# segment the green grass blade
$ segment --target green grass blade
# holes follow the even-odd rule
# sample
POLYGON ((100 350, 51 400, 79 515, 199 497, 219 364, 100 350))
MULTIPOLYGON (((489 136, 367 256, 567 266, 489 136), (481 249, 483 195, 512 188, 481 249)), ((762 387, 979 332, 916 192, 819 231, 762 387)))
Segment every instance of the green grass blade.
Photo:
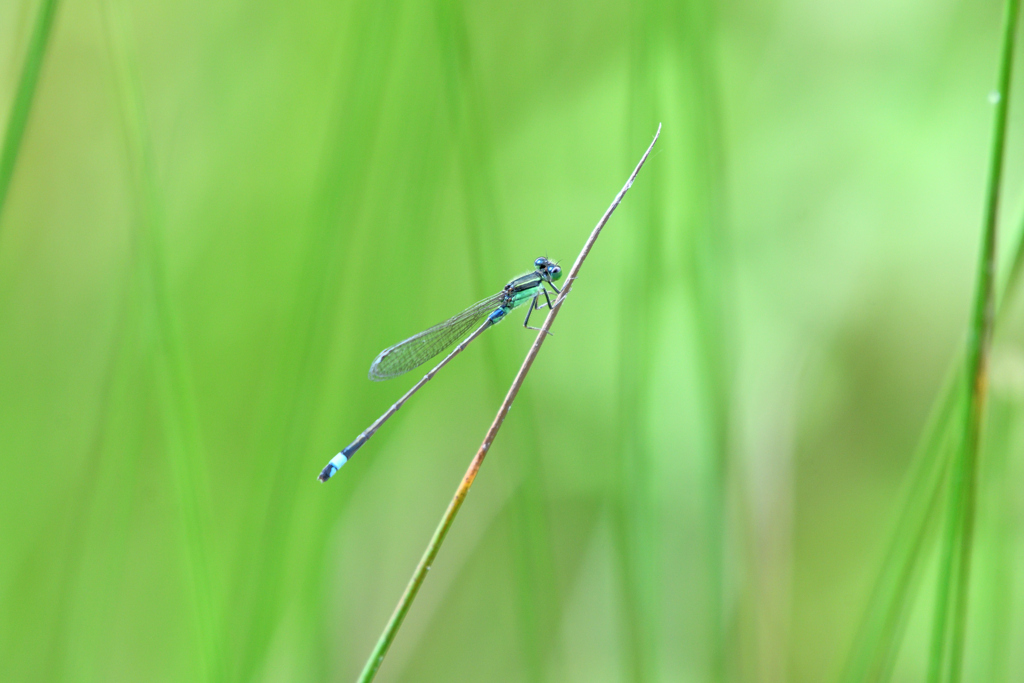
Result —
MULTIPOLYGON (((902 638, 902 629, 916 592, 915 583, 934 540, 927 538, 938 517, 937 496, 944 490, 946 471, 955 445, 961 441, 960 425, 952 418, 963 410, 963 369, 961 360, 940 391, 911 462, 898 518, 885 557, 840 680, 849 683, 861 681, 885 681, 889 679, 892 663, 902 638)), ((1000 324, 1024 278, 1024 216, 1015 237, 1017 242, 1011 267, 999 290, 996 326, 1000 324)))
MULTIPOLYGON (((889 680, 892 663, 902 638, 902 628, 915 593, 913 583, 919 575, 932 541, 923 543, 929 528, 934 525, 935 497, 944 487, 942 472, 947 466, 951 448, 962 440, 961 428, 953 418, 965 409, 964 376, 962 367, 949 378, 940 392, 913 459, 899 519, 892 535, 888 550, 841 678, 846 683, 889 680)), ((998 309, 1000 314, 1007 309, 1020 285, 1024 271, 1024 219, 1016 236, 1017 244, 1011 265, 999 288, 998 309)), ((931 661, 933 668, 939 667, 941 654, 934 650, 931 661)), ((943 643, 933 642, 933 648, 945 648, 943 643)), ((996 129, 1006 126, 1004 117, 996 129)), ((986 206, 986 226, 990 216, 986 206)), ((1006 94, 1003 88, 1002 102, 1006 101, 1006 94)), ((1000 82, 1008 75, 1000 73, 1000 82)))
POLYGON ((929 681, 936 683, 943 678, 953 683, 961 680, 976 501, 977 458, 987 393, 989 356, 994 318, 996 255, 998 214, 1005 149, 1006 127, 1019 0, 1006 0, 1004 7, 1003 34, 996 96, 993 134, 984 211, 982 246, 979 259, 974 307, 968 332, 966 369, 968 382, 962 446, 952 472, 941 557, 939 586, 933 628, 929 675, 929 681))
POLYGON ((0 216, 2 216, 25 130, 27 124, 58 6, 58 0, 43 0, 40 5, 15 95, 11 105, 0 153, 0 216))
MULTIPOLYGON (((346 267, 341 257, 366 252, 355 231, 340 227, 358 215, 370 182, 366 175, 382 133, 381 116, 395 61, 403 48, 397 36, 407 5, 400 0, 380 3, 360 3, 353 6, 338 76, 334 107, 334 126, 327 131, 324 157, 310 211, 301 277, 298 283, 286 347, 291 350, 273 394, 282 408, 261 439, 271 445, 270 476, 262 479, 245 514, 255 520, 249 543, 256 567, 243 566, 229 602, 246 614, 235 679, 246 681, 256 678, 267 656, 268 647, 294 583, 287 573, 285 547, 300 552, 293 546, 296 516, 305 511, 294 492, 309 475, 308 469, 296 465, 295 455, 308 452, 332 325, 342 287, 337 280, 346 267)), ((319 515, 310 523, 325 533, 329 519, 319 515)))
POLYGON ((201 655, 201 675, 207 680, 221 680, 223 663, 218 616, 212 584, 209 533, 208 493, 190 373, 180 335, 176 312, 170 295, 163 247, 165 224, 163 205, 155 170, 151 138, 146 117, 130 28, 119 0, 107 0, 103 6, 109 47, 115 71, 131 171, 143 289, 149 297, 146 306, 157 333, 155 365, 165 446, 178 498, 181 532, 194 612, 196 649, 201 655))
MULTIPOLYGON (((661 177, 653 176, 634 200, 633 213, 636 228, 628 233, 628 250, 620 262, 648 264, 631 275, 629 287, 623 288, 619 324, 620 349, 616 379, 618 425, 609 493, 615 563, 621 613, 619 624, 623 680, 637 682, 655 679, 658 663, 659 628, 662 612, 655 596, 659 590, 656 509, 652 455, 643 418, 647 415, 656 323, 652 319, 663 271, 659 254, 663 246, 665 196, 661 177)), ((630 7, 628 130, 633 138, 648 129, 659 108, 663 37, 658 28, 665 19, 661 2, 630 7)))
POLYGON ((912 461, 899 517, 891 536, 889 547, 841 680, 845 683, 887 680, 889 668, 901 641, 902 629, 914 597, 913 585, 921 573, 928 545, 926 541, 932 528, 952 447, 960 438, 952 418, 957 414, 963 395, 957 390, 962 382, 962 373, 953 372, 945 383, 926 425, 912 461))
POLYGON ((689 47, 683 54, 692 84, 681 92, 677 107, 682 111, 692 110, 692 170, 687 174, 689 187, 679 189, 680 194, 686 191, 690 210, 686 220, 693 226, 681 257, 691 271, 688 287, 695 313, 697 366, 700 370, 708 438, 705 521, 708 543, 707 562, 709 582, 705 621, 709 644, 708 663, 710 681, 726 681, 736 669, 726 609, 728 572, 726 556, 731 540, 727 506, 727 490, 731 466, 732 397, 735 336, 730 321, 736 319, 729 234, 724 216, 726 179, 723 169, 726 156, 716 63, 716 6, 712 3, 688 3, 679 5, 670 25, 676 33, 674 44, 689 47))

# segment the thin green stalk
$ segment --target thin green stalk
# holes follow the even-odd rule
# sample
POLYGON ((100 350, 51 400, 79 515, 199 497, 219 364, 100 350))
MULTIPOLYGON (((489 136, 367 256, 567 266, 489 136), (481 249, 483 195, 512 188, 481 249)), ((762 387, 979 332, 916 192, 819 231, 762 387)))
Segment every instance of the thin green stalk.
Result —
MULTIPOLYGON (((290 600, 295 578, 289 571, 289 554, 280 550, 285 545, 311 562, 303 538, 294 534, 297 516, 309 514, 309 501, 293 494, 304 471, 289 458, 290 454, 308 452, 324 377, 323 368, 332 343, 333 323, 339 307, 354 305, 339 296, 348 289, 340 278, 356 268, 365 251, 366 231, 338 229, 341 224, 359 225, 364 199, 372 184, 365 171, 380 147, 387 92, 395 81, 395 65, 403 56, 400 28, 409 6, 404 0, 387 0, 375 3, 352 3, 351 12, 345 15, 331 116, 332 123, 323 140, 324 153, 311 206, 287 338, 282 348, 289 349, 278 383, 272 387, 274 405, 284 406, 266 424, 260 439, 271 446, 274 465, 256 488, 245 514, 255 520, 243 545, 247 557, 256 558, 255 567, 247 560, 234 570, 238 579, 227 605, 239 613, 241 652, 230 680, 247 681, 260 678, 274 636, 290 600)), ((434 179, 423 182, 428 189, 434 179)))
POLYGON ((188 567, 195 626, 196 649, 201 653, 199 665, 202 680, 219 680, 223 679, 218 619, 211 579, 208 533, 207 489, 191 378, 169 289, 163 245, 164 211, 157 180, 150 134, 144 108, 132 37, 121 0, 108 0, 103 4, 104 18, 120 101, 133 186, 142 287, 149 299, 146 303, 157 333, 155 366, 166 452, 177 490, 184 555, 188 567))
MULTIPOLYGON (((922 556, 930 546, 920 545, 932 523, 934 503, 927 503, 944 484, 945 452, 939 453, 939 447, 946 448, 952 439, 960 439, 949 428, 956 402, 964 396, 956 391, 962 384, 962 360, 958 360, 959 370, 950 376, 941 389, 912 460, 899 519, 896 523, 875 587, 841 680, 847 683, 888 680, 892 657, 897 649, 905 614, 913 597, 910 587, 911 580, 919 573, 922 556)), ((995 325, 998 330, 1003 314, 1012 308, 1012 303, 1024 276, 1024 213, 1016 234, 1017 243, 1011 265, 998 290, 995 325)))
POLYGON ((939 588, 933 630, 929 680, 938 683, 946 660, 947 634, 949 634, 947 680, 956 683, 961 677, 975 510, 977 459, 988 379, 988 368, 994 313, 998 207, 1005 149, 1006 126, 1019 0, 1006 0, 1004 7, 1003 37, 995 106, 994 127, 984 214, 982 249, 980 253, 976 294, 967 344, 968 401, 964 415, 965 426, 961 451, 953 469, 941 560, 939 588), (950 602, 953 609, 952 620, 949 624, 950 602))
MULTIPOLYGON (((621 346, 616 365, 617 426, 609 490, 615 566, 619 591, 621 664, 622 680, 637 683, 651 679, 657 670, 660 615, 663 608, 657 594, 659 563, 658 530, 651 450, 647 431, 643 427, 651 381, 654 333, 651 322, 664 275, 661 256, 666 244, 660 229, 664 226, 665 196, 661 175, 651 179, 647 191, 632 205, 635 227, 619 260, 623 263, 645 262, 646 268, 630 270, 630 286, 619 291, 623 301, 619 321, 621 346)), ((647 128, 662 107, 662 80, 668 60, 667 35, 662 29, 672 25, 664 2, 636 3, 630 10, 628 126, 631 138, 647 128)), ((677 129, 674 141, 679 141, 685 132, 677 129)))
POLYGON ((682 47, 692 83, 679 93, 679 106, 693 111, 694 154, 690 155, 692 165, 689 205, 693 207, 687 222, 694 226, 682 255, 691 265, 693 282, 689 288, 695 313, 697 352, 706 409, 704 417, 709 437, 706 514, 708 595, 705 621, 710 644, 708 652, 708 681, 727 681, 736 670, 729 631, 731 617, 727 607, 730 590, 727 554, 731 537, 727 491, 731 474, 731 413, 734 354, 730 321, 735 319, 732 303, 729 232, 726 228, 724 189, 726 185, 724 169, 725 152, 719 82, 715 70, 717 5, 712 2, 672 3, 674 44, 682 47))
POLYGON ((455 493, 385 629, 366 663, 358 680, 362 683, 367 683, 373 679, 411 606, 414 599, 439 551, 440 547, 458 512, 504 420, 557 316, 566 297, 571 290, 580 269, 602 229, 630 187, 649 155, 660 134, 661 128, 660 124, 654 138, 626 183, 617 195, 592 232, 569 272, 561 293, 555 301, 496 415, 494 420, 455 493))
MULTIPOLYGON (((927 533, 934 520, 935 496, 943 486, 947 455, 945 451, 959 436, 950 429, 956 403, 964 397, 957 391, 963 381, 961 366, 943 385, 913 457, 904 493, 900 516, 892 532, 888 550, 841 680, 847 683, 888 680, 907 612, 913 597, 911 583, 919 575, 921 562, 929 546, 923 544, 927 533)), ((1024 275, 1024 215, 1022 215, 1012 264, 998 292, 995 324, 997 329, 1005 312, 1011 308, 1012 301, 1024 275)))
POLYGON ((884 680, 885 663, 899 636, 898 627, 903 622, 911 601, 908 590, 914 577, 919 574, 923 546, 944 480, 947 451, 959 436, 951 431, 960 397, 956 390, 961 385, 962 373, 953 371, 947 379, 932 410, 914 454, 903 498, 902 510, 891 536, 889 547, 855 643, 841 680, 847 683, 862 681, 884 680))
POLYGON ((30 112, 56 12, 58 0, 43 0, 39 8, 35 24, 26 55, 16 93, 11 105, 0 155, 0 216, 2 216, 13 173, 30 112))
POLYGON ((1019 284, 1024 274, 1024 212, 1019 221, 1020 224, 1017 231, 1017 244, 1011 264, 1002 286, 999 289, 997 301, 997 315, 996 324, 999 325, 999 316, 1005 310, 1010 309, 1019 288, 1019 284))
MULTIPOLYGON (((97 398, 96 422, 81 472, 81 483, 75 490, 67 508, 81 512, 68 518, 63 510, 58 511, 62 527, 69 527, 59 580, 54 588, 58 597, 57 619, 50 634, 50 650, 44 661, 47 667, 43 680, 65 680, 70 677, 68 652, 71 639, 72 610, 77 594, 75 583, 83 569, 90 533, 97 526, 96 515, 104 472, 104 464, 113 426, 114 405, 124 400, 130 363, 124 348, 129 345, 129 338, 138 334, 137 308, 133 306, 136 265, 129 261, 118 312, 112 328, 110 348, 97 398)), ((136 249, 129 251, 132 261, 136 256, 136 249)))

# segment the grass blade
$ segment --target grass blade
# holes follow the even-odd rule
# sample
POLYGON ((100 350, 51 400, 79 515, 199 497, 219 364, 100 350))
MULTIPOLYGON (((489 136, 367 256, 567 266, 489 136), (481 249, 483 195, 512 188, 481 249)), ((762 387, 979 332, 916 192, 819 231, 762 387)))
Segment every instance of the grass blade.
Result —
POLYGON ((253 571, 240 565, 238 585, 229 602, 244 614, 241 653, 233 679, 247 681, 258 677, 293 584, 286 568, 288 556, 277 549, 296 541, 294 526, 296 517, 308 512, 307 501, 294 495, 298 480, 306 476, 290 457, 294 453, 307 452, 322 378, 323 359, 328 352, 333 318, 343 286, 338 281, 347 254, 360 253, 359 234, 339 229, 340 223, 358 216, 369 182, 365 173, 380 142, 387 89, 394 76, 395 62, 402 50, 396 18, 407 12, 407 3, 397 0, 381 3, 356 3, 345 27, 351 43, 344 40, 333 105, 336 123, 327 132, 323 146, 325 150, 310 211, 301 278, 297 285, 287 348, 294 349, 273 391, 282 408, 279 417, 268 423, 262 439, 273 446, 272 474, 261 483, 246 514, 258 521, 248 542, 257 565, 253 571))
POLYGON ((107 0, 103 7, 109 45, 118 88, 129 159, 143 289, 148 298, 143 315, 151 315, 157 332, 155 365, 166 451, 178 498, 182 539, 194 612, 196 648, 200 654, 200 670, 205 680, 222 680, 222 662, 218 616, 211 574, 207 488, 191 374, 181 339, 177 315, 170 294, 164 249, 164 206, 157 180, 151 139, 143 101, 132 36, 121 0, 107 0))
POLYGON ((932 527, 944 481, 951 447, 960 437, 952 429, 962 395, 956 390, 962 384, 962 375, 956 372, 946 381, 925 428, 913 458, 901 513, 893 531, 885 559, 841 680, 848 683, 885 680, 902 636, 902 629, 912 603, 914 581, 920 574, 928 545, 925 541, 932 527))
POLYGON ((941 559, 938 592, 933 628, 929 675, 928 680, 937 683, 943 678, 953 683, 960 681, 966 628, 966 616, 974 525, 978 450, 988 382, 988 367, 994 318, 996 255, 998 212, 1005 148, 1007 113, 1019 0, 1005 0, 1003 34, 995 108, 994 125, 984 213, 983 233, 974 306, 968 333, 966 369, 968 384, 962 444, 952 471, 941 559))
MULTIPOLYGON (((629 233, 630 245, 622 257, 626 263, 645 263, 645 267, 631 272, 629 285, 621 290, 620 349, 615 378, 618 421, 609 492, 614 557, 621 614, 619 621, 623 679, 638 682, 653 679, 658 665, 659 628, 664 610, 657 598, 659 584, 658 505, 655 494, 654 460, 644 421, 649 412, 648 397, 653 376, 654 310, 665 274, 659 254, 665 245, 664 233, 666 196, 660 177, 655 177, 634 205, 636 229, 629 233)), ((645 129, 661 108, 659 80, 666 68, 668 45, 661 28, 673 23, 664 3, 635 4, 630 10, 628 129, 632 137, 645 129)), ((674 141, 678 141, 685 131, 678 129, 674 141)))
MULTIPOLYGON (((949 377, 940 392, 913 459, 899 519, 895 526, 881 570, 840 680, 849 683, 860 681, 884 681, 889 679, 892 664, 902 639, 902 628, 915 593, 913 583, 920 573, 931 542, 925 542, 925 537, 932 525, 938 497, 944 485, 944 475, 952 447, 962 440, 962 434, 953 429, 955 415, 962 414, 964 393, 959 390, 964 384, 963 366, 949 377)), ((1013 261, 999 288, 997 317, 1007 310, 1024 274, 1024 220, 1022 220, 1013 261)), ((994 215, 996 198, 990 197, 990 204, 986 206, 985 225, 994 215)), ((1001 127, 1005 132, 1005 110, 1001 115, 997 110, 997 135, 1001 127)), ((1000 83, 1009 83, 1009 71, 1000 74, 1000 83)), ((1001 104, 1006 101, 1006 88, 1001 86, 1001 104)), ((1001 140, 994 140, 994 150, 1003 148, 1001 140)), ((995 185, 990 184, 990 195, 995 185)))
POLYGON ((0 154, 0 217, 2 215, 24 133, 26 127, 58 5, 57 0, 43 0, 39 8, 36 21, 30 41, 16 93, 11 106, 0 154))

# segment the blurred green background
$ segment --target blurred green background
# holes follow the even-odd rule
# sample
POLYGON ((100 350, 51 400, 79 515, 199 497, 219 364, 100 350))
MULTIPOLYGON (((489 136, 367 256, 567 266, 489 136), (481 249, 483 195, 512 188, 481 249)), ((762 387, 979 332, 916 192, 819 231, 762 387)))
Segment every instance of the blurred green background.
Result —
MULTIPOLYGON (((347 681, 360 671, 533 338, 517 312, 443 371, 326 486, 315 482, 321 467, 420 376, 373 384, 365 374, 376 352, 493 292, 544 254, 568 266, 661 123, 661 141, 594 249, 377 679, 383 681, 834 681, 849 660, 908 482, 913 449, 963 341, 975 277, 1000 27, 998 2, 476 2, 63 2, 53 5, 54 19, 0 219, 0 680, 10 681, 347 681)), ((965 681, 1024 679, 1023 325, 1002 327, 994 358, 990 430, 983 455, 965 681)), ((927 669, 936 546, 932 539, 913 552, 923 558, 894 650, 892 681, 921 681, 927 669)), ((9 128, 34 29, 51 0, 0 1, 0 125, 9 128)), ((1024 206, 1021 118, 1011 109, 1003 261, 1011 257, 1024 206)))

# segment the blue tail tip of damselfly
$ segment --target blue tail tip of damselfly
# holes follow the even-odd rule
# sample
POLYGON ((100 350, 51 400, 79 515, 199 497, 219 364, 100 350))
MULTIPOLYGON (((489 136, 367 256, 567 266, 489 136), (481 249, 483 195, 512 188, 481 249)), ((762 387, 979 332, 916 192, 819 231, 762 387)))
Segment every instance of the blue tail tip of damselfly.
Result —
POLYGON ((348 460, 350 458, 343 451, 337 454, 324 468, 318 477, 319 482, 325 482, 331 478, 348 460))

